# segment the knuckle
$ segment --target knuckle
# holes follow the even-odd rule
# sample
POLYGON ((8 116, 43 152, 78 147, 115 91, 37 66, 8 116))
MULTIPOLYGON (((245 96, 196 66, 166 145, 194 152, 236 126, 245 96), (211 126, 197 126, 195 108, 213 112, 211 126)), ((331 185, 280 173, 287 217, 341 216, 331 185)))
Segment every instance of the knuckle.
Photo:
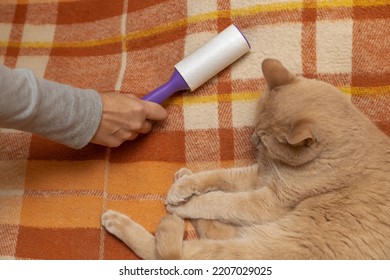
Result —
POLYGON ((136 103, 138 104, 134 105, 133 109, 134 113, 140 116, 145 116, 146 114, 146 110, 145 105, 144 107, 142 103, 136 103))
POLYGON ((132 130, 133 130, 137 131, 142 129, 143 125, 143 122, 139 121, 135 122, 134 122, 132 126, 132 130))
POLYGON ((128 140, 133 140, 137 138, 138 137, 138 133, 133 133, 129 136, 128 140))
POLYGON ((111 148, 115 148, 120 146, 123 142, 124 141, 117 139, 113 139, 115 140, 111 140, 108 146, 111 148))

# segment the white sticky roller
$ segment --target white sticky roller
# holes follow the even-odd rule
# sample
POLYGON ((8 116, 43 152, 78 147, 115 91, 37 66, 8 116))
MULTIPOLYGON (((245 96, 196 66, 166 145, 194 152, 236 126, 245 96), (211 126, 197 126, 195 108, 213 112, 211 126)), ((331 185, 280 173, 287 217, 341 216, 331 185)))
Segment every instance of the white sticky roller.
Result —
POLYGON ((188 85, 191 91, 196 89, 211 78, 231 64, 250 50, 248 42, 236 26, 231 25, 194 52, 175 65, 176 70, 179 72, 188 85))
POLYGON ((238 28, 234 25, 231 25, 194 52, 176 64, 174 73, 171 78, 167 83, 148 94, 142 99, 158 103, 161 103, 170 96, 177 91, 189 89, 192 91, 196 89, 204 83, 213 77, 222 70, 231 64, 250 50, 250 44, 238 28))

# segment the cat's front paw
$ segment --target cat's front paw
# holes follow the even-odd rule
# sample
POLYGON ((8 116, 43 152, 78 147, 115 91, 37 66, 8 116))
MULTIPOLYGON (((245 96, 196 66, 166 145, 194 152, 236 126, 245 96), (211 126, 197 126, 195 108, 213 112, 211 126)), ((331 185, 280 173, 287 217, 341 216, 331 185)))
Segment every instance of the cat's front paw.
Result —
POLYGON ((192 172, 187 169, 181 169, 176 173, 175 178, 176 179, 174 183, 171 187, 167 195, 166 201, 166 205, 177 205, 182 204, 188 201, 192 195, 198 195, 201 193, 197 189, 200 184, 200 181, 196 175, 192 174, 192 172))
POLYGON ((184 168, 182 168, 176 172, 174 176, 174 182, 178 181, 180 179, 186 175, 192 175, 193 173, 190 169, 184 168))
POLYGON ((201 210, 199 207, 200 206, 199 201, 201 201, 202 196, 194 196, 196 197, 191 197, 186 203, 182 204, 175 204, 177 205, 171 204, 167 204, 166 207, 168 213, 176 215, 184 219, 187 218, 197 219, 199 214, 201 210))

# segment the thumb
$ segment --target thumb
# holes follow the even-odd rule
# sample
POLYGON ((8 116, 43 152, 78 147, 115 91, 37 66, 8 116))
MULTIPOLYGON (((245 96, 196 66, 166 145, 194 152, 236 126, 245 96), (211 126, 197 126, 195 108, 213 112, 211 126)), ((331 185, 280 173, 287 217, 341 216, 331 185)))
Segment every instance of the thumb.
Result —
POLYGON ((148 101, 143 101, 146 107, 146 119, 153 120, 163 120, 167 118, 167 113, 165 109, 160 105, 156 103, 148 101))

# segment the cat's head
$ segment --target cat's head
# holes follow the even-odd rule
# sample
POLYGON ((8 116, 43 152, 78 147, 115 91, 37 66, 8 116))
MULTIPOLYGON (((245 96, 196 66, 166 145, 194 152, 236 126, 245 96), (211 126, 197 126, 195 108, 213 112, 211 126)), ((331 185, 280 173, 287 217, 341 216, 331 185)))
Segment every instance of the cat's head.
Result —
POLYGON ((279 161, 292 166, 299 166, 315 160, 326 148, 332 148, 332 144, 340 140, 348 124, 345 118, 350 118, 352 105, 349 99, 335 87, 329 84, 319 81, 296 76, 286 69, 278 60, 267 59, 262 62, 262 69, 268 88, 261 97, 257 106, 255 121, 255 130, 252 139, 259 151, 261 157, 279 161))

